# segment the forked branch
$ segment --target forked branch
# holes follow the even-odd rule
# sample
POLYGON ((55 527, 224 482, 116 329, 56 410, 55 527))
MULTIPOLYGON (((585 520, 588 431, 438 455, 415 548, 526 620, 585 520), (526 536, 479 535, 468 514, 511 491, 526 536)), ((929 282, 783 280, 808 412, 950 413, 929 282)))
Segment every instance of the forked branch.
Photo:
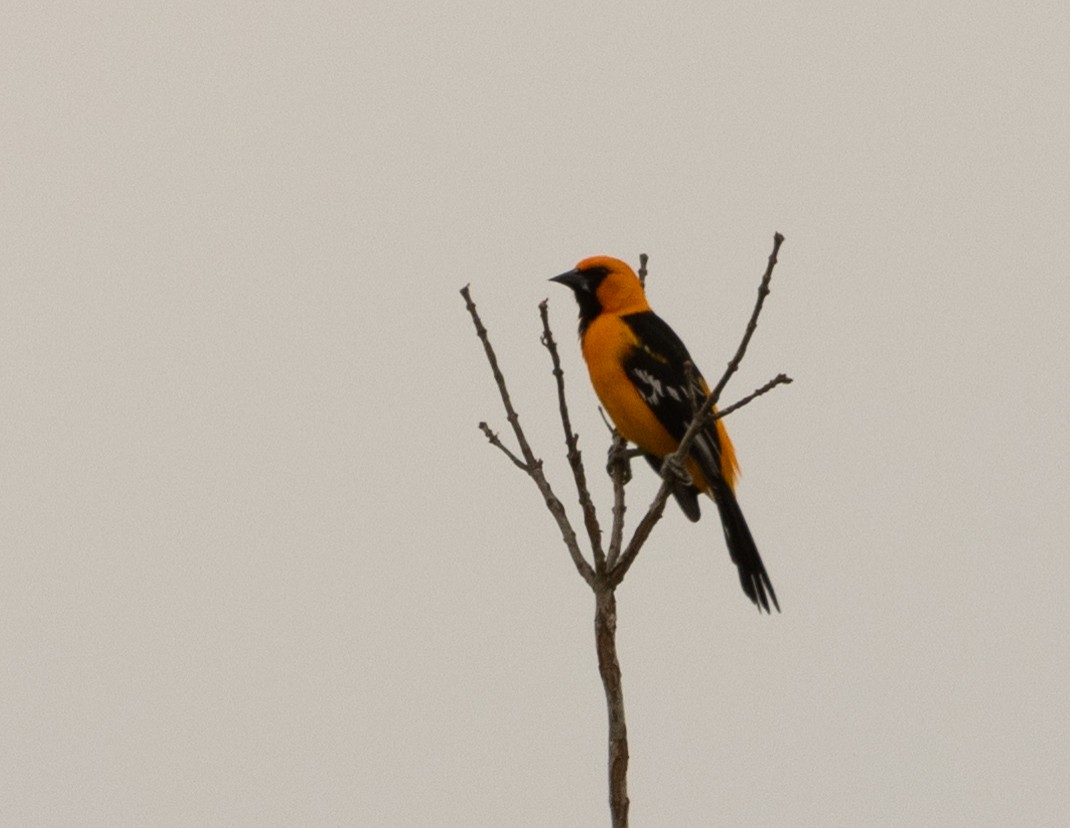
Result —
POLYGON ((483 345, 509 421, 512 426, 523 457, 523 461, 503 445, 497 435, 484 423, 479 424, 489 442, 501 450, 534 481, 544 499, 548 509, 558 525, 563 539, 577 570, 586 582, 593 587, 595 576, 594 571, 581 552, 576 536, 563 505, 554 493, 543 471, 542 461, 535 457, 520 425, 519 418, 512 404, 504 377, 498 366, 498 362, 485 327, 471 298, 469 286, 467 285, 460 291, 466 302, 466 306, 475 326, 477 334, 483 345))

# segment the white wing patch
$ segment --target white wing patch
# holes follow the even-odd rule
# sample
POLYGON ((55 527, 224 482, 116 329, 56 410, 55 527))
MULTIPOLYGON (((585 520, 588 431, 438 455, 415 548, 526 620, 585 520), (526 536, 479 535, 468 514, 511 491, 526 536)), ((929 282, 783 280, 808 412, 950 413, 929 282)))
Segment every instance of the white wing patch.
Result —
POLYGON ((644 369, 635 369, 632 373, 636 386, 644 400, 651 406, 656 406, 667 396, 679 402, 684 400, 681 390, 672 385, 668 385, 644 369))

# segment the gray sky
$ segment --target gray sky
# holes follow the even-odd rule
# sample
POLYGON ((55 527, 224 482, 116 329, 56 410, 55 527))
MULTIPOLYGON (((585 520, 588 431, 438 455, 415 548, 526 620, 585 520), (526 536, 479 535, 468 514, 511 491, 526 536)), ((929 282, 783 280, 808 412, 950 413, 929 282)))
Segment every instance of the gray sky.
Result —
MULTIPOLYGON (((592 602, 532 484, 485 443, 475 424, 507 425, 457 289, 470 282, 529 433, 561 497, 574 506, 535 304, 549 295, 577 425, 605 515, 604 433, 575 343, 573 298, 545 280, 590 254, 651 255, 650 299, 714 378, 738 343, 775 230, 787 235, 766 313, 728 402, 784 370, 797 380, 728 419, 745 474, 739 493, 785 612, 760 618, 741 593, 713 515, 691 526, 673 506, 618 593, 620 654, 631 737, 631 812, 635 826, 1058 825, 1065 817, 1070 769, 1068 330, 1070 306, 1070 14, 1065 3, 841 4, 537 3, 123 4, 102 2, 9 8, 0 31, 0 222, 0 656, 0 823, 7 825, 588 826, 606 824, 605 711, 593 651, 592 602)), ((630 493, 633 519, 657 487, 655 475, 640 467, 630 493)))

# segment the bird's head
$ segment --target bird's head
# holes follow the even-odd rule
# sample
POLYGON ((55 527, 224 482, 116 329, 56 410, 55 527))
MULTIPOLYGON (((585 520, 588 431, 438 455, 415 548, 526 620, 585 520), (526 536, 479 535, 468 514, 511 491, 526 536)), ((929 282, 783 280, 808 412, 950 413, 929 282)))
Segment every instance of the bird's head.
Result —
POLYGON ((550 279, 567 286, 573 290, 580 308, 580 329, 581 335, 593 319, 603 312, 623 315, 650 310, 642 285, 633 270, 624 261, 606 256, 595 256, 581 260, 574 269, 550 279))

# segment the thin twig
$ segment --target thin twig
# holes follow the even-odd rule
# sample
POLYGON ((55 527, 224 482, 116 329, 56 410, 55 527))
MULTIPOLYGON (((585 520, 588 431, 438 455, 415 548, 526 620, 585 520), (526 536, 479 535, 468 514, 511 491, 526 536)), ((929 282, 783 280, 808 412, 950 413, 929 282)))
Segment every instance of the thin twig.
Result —
POLYGON ((495 353, 490 343, 487 331, 482 322, 470 294, 470 289, 467 284, 460 292, 466 301, 466 306, 473 320, 477 334, 482 343, 503 403, 507 415, 507 419, 512 427, 525 461, 529 468, 535 466, 536 459, 519 424, 519 418, 513 406, 506 385, 504 377, 499 367, 495 353))
POLYGON ((630 479, 630 454, 626 442, 615 429, 609 455, 609 469, 613 487, 614 501, 611 534, 606 564, 608 570, 612 570, 618 560, 621 550, 626 509, 625 498, 625 486, 630 479))
MULTIPOLYGON (((719 399, 720 395, 730 378, 738 369, 757 326, 757 321, 766 297, 771 292, 769 287, 779 251, 785 237, 777 231, 774 235, 773 249, 768 259, 767 267, 759 286, 757 300, 744 334, 736 353, 728 365, 720 380, 710 393, 699 414, 703 417, 713 409, 719 399)), ((693 440, 702 425, 696 418, 685 437, 693 440)), ((690 440, 686 445, 690 448, 690 440)))
POLYGON ((516 466, 526 473, 530 473, 530 468, 507 447, 503 444, 497 434, 491 430, 486 422, 480 422, 479 427, 486 437, 491 445, 496 447, 502 451, 516 466))
POLYGON ((541 341, 550 353, 557 390, 560 414, 567 448, 567 458, 573 474, 583 515, 585 526, 593 553, 596 573, 605 572, 606 560, 601 541, 601 531, 598 521, 595 507, 588 488, 581 452, 578 447, 578 437, 572 429, 565 391, 564 378, 556 342, 553 337, 548 318, 548 301, 544 300, 538 305, 543 328, 541 341))
MULTIPOLYGON (((558 525, 563 539, 578 572, 588 585, 594 588, 595 576, 593 568, 584 558, 578 544, 577 537, 569 521, 563 505, 554 493, 543 472, 542 461, 535 457, 520 426, 518 415, 512 405, 503 374, 500 370, 486 330, 482 323, 470 294, 469 285, 459 291, 466 301, 466 305, 484 349, 507 413, 507 418, 512 426, 525 461, 522 465, 516 456, 508 452, 511 460, 525 470, 535 483, 544 499, 548 509, 558 525)), ((491 430, 481 424, 481 429, 486 434, 491 430)))
POLYGON ((627 546, 621 554, 609 577, 615 587, 621 582, 657 523, 662 518, 671 486, 667 479, 663 479, 662 484, 650 506, 637 526, 627 546))
POLYGON ((764 385, 745 397, 733 404, 717 411, 710 415, 712 420, 720 419, 741 408, 760 396, 768 392, 777 386, 783 384, 790 384, 793 380, 782 372, 764 385))
POLYGON ((712 411, 729 379, 738 369, 757 325, 757 319, 762 309, 776 263, 779 249, 785 238, 778 231, 774 236, 773 246, 764 275, 759 286, 757 300, 740 344, 720 380, 710 393, 692 420, 676 451, 666 459, 664 478, 655 497, 613 570, 610 574, 611 581, 617 585, 623 579, 645 541, 662 515, 673 484, 672 470, 685 462, 695 438, 705 425, 707 416, 712 411))
POLYGON ((640 261, 640 266, 637 273, 641 286, 645 287, 645 283, 648 273, 647 269, 648 257, 647 253, 641 253, 639 257, 640 261))

